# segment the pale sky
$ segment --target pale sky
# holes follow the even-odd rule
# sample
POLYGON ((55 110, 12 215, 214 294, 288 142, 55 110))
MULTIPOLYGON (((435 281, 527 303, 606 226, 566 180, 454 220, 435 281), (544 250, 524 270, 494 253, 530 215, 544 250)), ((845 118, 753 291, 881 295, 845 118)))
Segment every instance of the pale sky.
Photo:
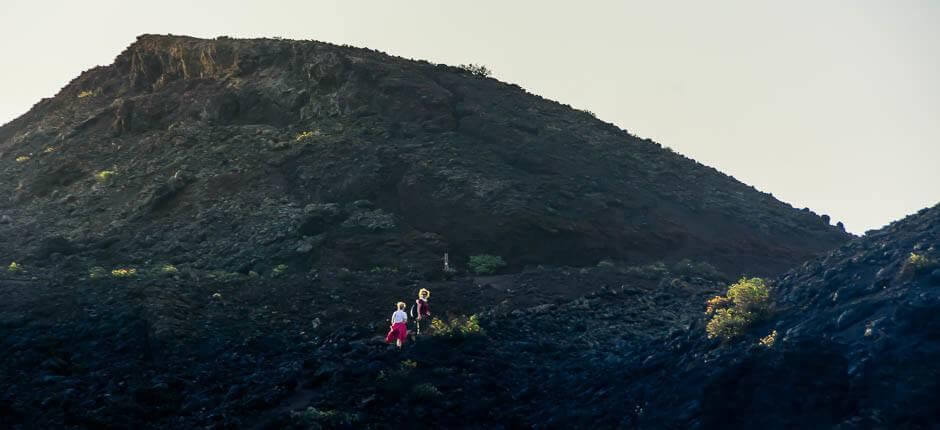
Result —
POLYGON ((50 97, 85 69, 109 63, 142 33, 309 39, 374 48, 394 55, 456 65, 470 62, 488 65, 498 79, 516 84, 544 97, 584 109, 641 137, 648 137, 800 208, 807 207, 845 223, 848 230, 860 234, 940 201, 940 1, 635 1, 330 1, 136 1, 118 0, 86 1, 0 0, 0 124, 15 119, 43 97, 50 97))

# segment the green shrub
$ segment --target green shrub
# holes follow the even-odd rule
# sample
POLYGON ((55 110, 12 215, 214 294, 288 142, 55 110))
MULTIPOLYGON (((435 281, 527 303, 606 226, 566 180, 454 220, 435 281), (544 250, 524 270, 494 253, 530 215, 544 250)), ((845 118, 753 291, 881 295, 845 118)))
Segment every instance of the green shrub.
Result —
POLYGON ((709 263, 705 262, 694 262, 688 259, 683 259, 676 263, 672 268, 672 273, 685 276, 695 276, 710 279, 725 279, 725 275, 709 263))
POLYGON ((296 424, 309 429, 327 429, 347 427, 357 424, 361 419, 359 415, 355 413, 342 412, 333 410, 321 410, 309 406, 306 410, 297 412, 291 412, 292 421, 296 424))
POLYGON ((116 171, 112 170, 105 170, 97 172, 94 176, 96 180, 100 183, 106 183, 110 181, 113 177, 117 175, 116 171))
POLYGON ((413 395, 418 399, 426 400, 433 399, 443 396, 437 387, 430 383, 423 383, 414 387, 412 390, 413 395))
POLYGON ((99 279, 105 278, 107 275, 107 271, 103 267, 99 266, 95 266, 89 269, 89 278, 94 280, 99 279))
POLYGON ((653 280, 660 279, 666 276, 669 272, 666 266, 663 262, 657 262, 655 263, 643 266, 631 266, 624 271, 626 274, 638 277, 644 279, 653 280))
POLYGON ((434 336, 454 338, 459 338, 483 334, 485 333, 480 324, 478 316, 474 315, 468 317, 458 317, 454 318, 449 321, 445 321, 437 318, 432 319, 431 326, 431 334, 434 336))
POLYGON ((901 275, 913 275, 925 272, 930 269, 940 266, 940 262, 925 255, 912 252, 905 261, 901 269, 901 275))
POLYGON ((506 262, 499 256, 485 254, 470 256, 469 264, 470 270, 477 274, 492 274, 498 269, 506 266, 506 262))
POLYGON ((133 268, 119 268, 111 271, 112 276, 116 278, 131 278, 137 276, 137 269, 133 268))
POLYGON ((283 275, 287 272, 288 268, 288 266, 284 264, 278 264, 272 271, 272 276, 275 277, 279 277, 283 275))
POLYGON ((312 138, 316 136, 320 136, 321 134, 320 130, 313 130, 311 131, 306 131, 299 133, 295 136, 295 142, 302 142, 312 138))
POLYGON ((32 158, 30 156, 24 155, 22 156, 20 156, 16 157, 15 161, 18 163, 23 163, 28 161, 32 158))
POLYGON ((762 346, 768 348, 772 348, 775 344, 778 334, 776 330, 774 330, 769 334, 758 342, 762 346))
POLYGON ((400 272, 397 267, 387 266, 374 266, 370 271, 371 273, 382 274, 392 274, 400 272))
POLYGON ((709 338, 719 337, 728 340, 732 339, 741 335, 756 321, 765 315, 769 309, 770 295, 770 289, 765 280, 758 278, 741 278, 738 282, 730 286, 725 296, 716 296, 706 302, 706 315, 712 316, 705 327, 709 338))
POLYGON ((11 262, 9 266, 7 267, 7 271, 11 273, 16 273, 21 272, 24 270, 22 265, 21 265, 14 261, 15 262, 11 262))
POLYGON ((484 65, 479 65, 471 63, 467 64, 462 64, 457 67, 465 71, 466 71, 475 76, 485 77, 489 77, 492 75, 492 71, 484 65))
POLYGON ((97 96, 101 91, 101 88, 98 88, 94 90, 84 90, 80 92, 76 97, 81 99, 84 98, 97 96))

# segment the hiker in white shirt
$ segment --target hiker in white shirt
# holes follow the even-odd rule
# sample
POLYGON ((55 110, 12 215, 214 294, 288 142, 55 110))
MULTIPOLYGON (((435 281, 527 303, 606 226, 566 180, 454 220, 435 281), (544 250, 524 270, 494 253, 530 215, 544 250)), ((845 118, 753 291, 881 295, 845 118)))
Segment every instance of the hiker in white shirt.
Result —
POLYGON ((406 325, 408 318, 407 314, 404 310, 407 305, 403 302, 399 302, 396 304, 397 310, 392 315, 391 320, 391 324, 389 332, 386 337, 386 343, 390 343, 394 340, 398 348, 401 349, 404 342, 407 337, 407 325, 406 325))

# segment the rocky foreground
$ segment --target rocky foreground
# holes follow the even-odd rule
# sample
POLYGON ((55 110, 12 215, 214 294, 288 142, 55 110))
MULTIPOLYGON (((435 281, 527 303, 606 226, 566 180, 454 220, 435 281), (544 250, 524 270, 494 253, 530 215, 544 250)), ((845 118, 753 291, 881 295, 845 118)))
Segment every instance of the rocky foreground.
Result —
POLYGON ((574 268, 540 268, 520 274, 428 282, 390 271, 343 272, 274 279, 205 277, 197 272, 160 278, 104 279, 68 284, 6 279, 2 283, 2 421, 11 428, 396 428, 415 419, 435 428, 597 427, 602 428, 933 428, 939 419, 936 398, 940 357, 940 263, 940 206, 924 211, 810 261, 773 281, 773 312, 731 341, 706 338, 704 300, 723 291, 730 280, 706 265, 574 268), (413 295, 419 286, 430 288, 436 317, 477 315, 481 331, 421 337, 400 353, 381 343, 392 301, 413 295), (758 342, 775 329, 779 336, 769 347, 758 342))

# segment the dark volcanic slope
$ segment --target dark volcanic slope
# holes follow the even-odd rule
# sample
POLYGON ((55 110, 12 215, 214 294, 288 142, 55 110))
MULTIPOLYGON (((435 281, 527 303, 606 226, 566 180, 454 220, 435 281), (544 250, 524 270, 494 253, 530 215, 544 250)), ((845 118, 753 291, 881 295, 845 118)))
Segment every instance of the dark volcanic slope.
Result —
POLYGON ((140 264, 149 259, 233 271, 266 273, 272 266, 287 262, 292 270, 333 265, 360 268, 373 265, 435 267, 442 252, 449 250, 461 265, 468 254, 489 253, 504 256, 510 264, 593 264, 603 257, 636 262, 687 257, 709 261, 730 272, 773 273, 844 242, 849 236, 810 211, 799 211, 729 177, 569 107, 527 93, 520 88, 451 67, 401 59, 373 51, 314 42, 267 40, 202 39, 144 35, 109 66, 88 70, 51 99, 43 100, 24 116, 0 128, 0 195, 0 215, 10 216, 0 226, 0 254, 0 259, 44 265, 50 256, 78 255, 101 264, 140 264))
MULTIPOLYGON (((842 246, 826 256, 813 259, 775 280, 775 311, 765 322, 751 328, 745 337, 725 344, 707 339, 701 322, 675 337, 655 340, 637 358, 636 349, 608 346, 620 360, 609 363, 597 359, 565 400, 575 412, 553 416, 554 421, 593 423, 602 429, 614 424, 643 428, 840 429, 937 429, 940 421, 940 216, 940 204, 842 246), (774 329, 779 335, 770 349, 757 343, 774 329)), ((545 392, 560 391, 541 382, 538 389, 545 392)), ((514 390, 535 387, 518 385, 514 390)), ((546 380, 537 374, 532 380, 546 380)))

